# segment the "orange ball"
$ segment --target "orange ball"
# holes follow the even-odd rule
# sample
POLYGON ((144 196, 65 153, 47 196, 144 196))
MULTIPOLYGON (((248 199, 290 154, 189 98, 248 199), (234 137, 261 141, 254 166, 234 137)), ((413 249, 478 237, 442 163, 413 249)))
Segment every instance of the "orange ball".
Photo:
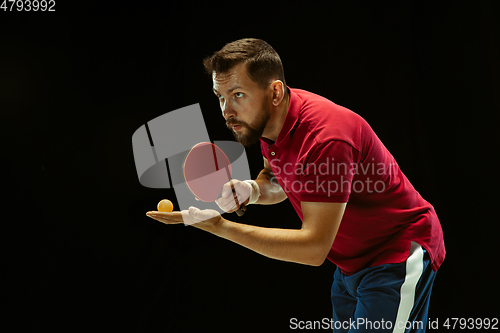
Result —
POLYGON ((163 199, 158 203, 157 210, 161 212, 172 212, 173 210, 173 205, 171 201, 166 199, 163 199))

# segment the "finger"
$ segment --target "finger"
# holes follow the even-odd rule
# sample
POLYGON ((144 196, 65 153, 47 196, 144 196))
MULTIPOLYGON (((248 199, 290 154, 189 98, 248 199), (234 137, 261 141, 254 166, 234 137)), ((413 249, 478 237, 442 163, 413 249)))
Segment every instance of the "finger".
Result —
POLYGON ((153 211, 149 211, 145 214, 152 217, 160 217, 169 220, 176 221, 180 221, 181 217, 181 212, 179 211, 167 212, 153 211))
POLYGON ((228 208, 224 210, 224 213, 232 213, 236 211, 238 209, 235 207, 231 208, 228 208))
POLYGON ((182 223, 183 221, 181 212, 169 212, 171 213, 166 212, 150 211, 146 213, 147 216, 156 220, 163 223, 169 224, 182 223))
POLYGON ((195 223, 202 222, 204 219, 204 217, 200 215, 201 212, 202 211, 195 207, 190 206, 188 211, 191 218, 194 222, 195 223))
POLYGON ((228 203, 228 204, 235 207, 234 208, 235 210, 242 205, 242 203, 246 200, 243 200, 244 196, 239 193, 233 195, 232 201, 228 203))
POLYGON ((221 197, 221 198, 216 199, 215 202, 218 206, 221 210, 224 205, 225 205, 225 201, 224 198, 221 197))
POLYGON ((201 222, 213 219, 217 217, 221 218, 220 217, 220 214, 216 211, 211 209, 201 210, 195 207, 190 207, 189 209, 189 213, 194 221, 197 222, 201 222))
POLYGON ((237 208, 237 206, 233 197, 232 200, 228 201, 225 205, 221 207, 222 210, 228 213, 234 212, 237 208))
POLYGON ((250 193, 248 192, 242 192, 244 193, 238 192, 238 200, 240 203, 240 204, 248 199, 249 199, 250 193))
POLYGON ((232 198, 233 200, 237 200, 238 193, 234 190, 234 189, 233 187, 232 194, 232 198))
POLYGON ((227 183, 223 185, 222 191, 221 194, 222 198, 227 198, 232 191, 231 182, 227 182, 227 183))
POLYGON ((233 184, 234 184, 234 188, 238 196, 237 198, 240 203, 246 200, 250 196, 251 190, 250 185, 246 183, 245 182, 232 180, 233 184))
POLYGON ((183 215, 185 220, 185 224, 188 225, 196 224, 197 223, 202 222, 209 219, 214 216, 207 216, 204 212, 197 208, 192 206, 188 209, 190 210, 183 211, 183 215))
POLYGON ((231 196, 230 198, 220 198, 215 201, 219 208, 225 212, 230 212, 227 210, 230 210, 232 206, 231 205, 232 202, 234 202, 234 200, 231 196))
POLYGON ((196 223, 191 215, 190 216, 189 210, 184 210, 181 212, 182 214, 183 221, 185 225, 191 225, 196 223))
POLYGON ((234 200, 233 196, 230 196, 226 198, 220 198, 215 201, 216 203, 219 207, 220 208, 224 210, 228 208, 233 202, 234 204, 234 200))

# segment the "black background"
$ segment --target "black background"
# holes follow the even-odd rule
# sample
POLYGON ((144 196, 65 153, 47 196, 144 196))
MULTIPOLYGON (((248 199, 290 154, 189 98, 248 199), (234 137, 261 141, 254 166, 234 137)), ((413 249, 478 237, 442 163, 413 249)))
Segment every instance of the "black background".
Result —
MULTIPOLYGON (((57 0, 55 13, 0 12, 0 105, 2 145, 0 150, 4 207, 1 214, 2 296, 4 323, 40 331, 134 331, 191 332, 215 329, 219 332, 288 332, 290 318, 317 320, 331 317, 330 288, 335 266, 328 261, 318 268, 272 260, 192 227, 166 226, 144 216, 164 197, 175 201, 173 190, 148 189, 139 185, 130 140, 135 130, 153 118, 186 105, 200 102, 211 140, 232 140, 211 90, 211 78, 203 72, 202 59, 231 41, 246 37, 263 38, 282 56, 288 86, 313 91, 357 112, 367 120, 397 160, 406 176, 423 196, 435 206, 444 230, 447 256, 435 282, 429 317, 443 322, 449 317, 498 318, 497 259, 498 135, 500 96, 499 12, 494 1, 413 2, 407 1, 346 1, 320 5, 315 2, 221 3, 90 1, 71 4, 57 0)), ((235 215, 227 218, 249 224, 298 228, 301 222, 288 202, 268 207, 252 206, 241 219, 235 215)), ((253 178, 263 166, 258 146, 247 148, 253 178)))

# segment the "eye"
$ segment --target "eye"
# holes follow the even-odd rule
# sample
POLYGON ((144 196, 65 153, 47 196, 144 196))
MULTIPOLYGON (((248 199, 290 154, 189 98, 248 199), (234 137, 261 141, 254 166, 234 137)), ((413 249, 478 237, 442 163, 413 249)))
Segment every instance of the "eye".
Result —
POLYGON ((239 98, 243 97, 244 94, 241 92, 236 92, 235 95, 235 97, 239 98))

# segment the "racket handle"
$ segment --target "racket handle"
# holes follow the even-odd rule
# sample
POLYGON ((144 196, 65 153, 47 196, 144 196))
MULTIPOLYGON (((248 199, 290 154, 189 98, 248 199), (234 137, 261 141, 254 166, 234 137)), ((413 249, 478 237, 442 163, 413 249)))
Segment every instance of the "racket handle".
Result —
POLYGON ((247 208, 247 207, 242 205, 237 211, 236 209, 236 212, 238 216, 242 216, 245 212, 247 208))
MULTIPOLYGON (((237 200, 237 195, 233 184, 231 180, 230 179, 231 188, 236 205, 239 205, 238 198, 237 200)), ((236 212, 238 216, 242 216, 245 212, 247 208, 244 205, 240 205, 239 209, 236 210, 236 212)))

